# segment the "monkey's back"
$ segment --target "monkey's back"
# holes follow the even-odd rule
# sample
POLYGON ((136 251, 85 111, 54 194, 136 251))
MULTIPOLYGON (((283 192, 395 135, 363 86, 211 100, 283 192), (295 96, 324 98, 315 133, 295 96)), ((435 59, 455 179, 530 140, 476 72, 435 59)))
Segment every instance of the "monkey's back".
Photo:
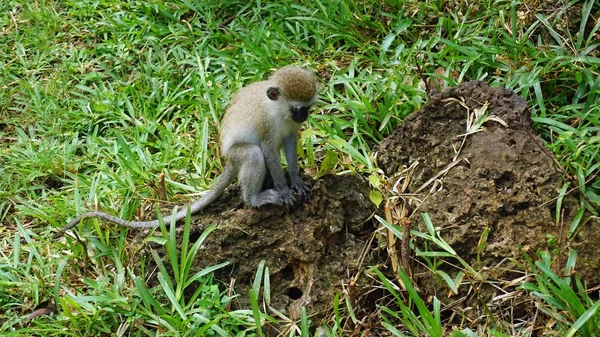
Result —
POLYGON ((222 153, 226 155, 230 147, 235 144, 246 143, 260 145, 261 140, 259 135, 265 133, 266 111, 266 106, 268 98, 266 92, 269 86, 267 80, 250 84, 242 88, 233 96, 229 106, 223 118, 221 127, 220 138, 222 153))

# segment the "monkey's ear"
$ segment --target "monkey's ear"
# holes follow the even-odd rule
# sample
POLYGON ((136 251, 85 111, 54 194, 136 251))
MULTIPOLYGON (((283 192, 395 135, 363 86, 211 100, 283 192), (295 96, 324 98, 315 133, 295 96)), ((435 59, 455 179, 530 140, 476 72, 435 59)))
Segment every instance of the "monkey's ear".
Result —
POLYGON ((280 89, 277 87, 269 87, 266 93, 269 99, 274 101, 278 100, 279 97, 281 93, 280 94, 280 89))

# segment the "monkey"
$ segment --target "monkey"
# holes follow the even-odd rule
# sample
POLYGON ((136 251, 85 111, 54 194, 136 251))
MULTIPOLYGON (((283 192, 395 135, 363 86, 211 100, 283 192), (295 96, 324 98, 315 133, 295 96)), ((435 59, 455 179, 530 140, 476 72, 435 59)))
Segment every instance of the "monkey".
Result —
MULTIPOLYGON (((315 104, 318 96, 318 83, 312 72, 297 66, 286 66, 277 70, 266 80, 252 83, 242 88, 233 96, 222 120, 220 139, 221 152, 226 162, 226 166, 209 191, 200 198, 189 205, 191 214, 197 213, 216 200, 233 181, 236 176, 241 187, 243 201, 249 207, 256 208, 269 204, 291 207, 296 203, 296 193, 301 200, 310 196, 310 186, 299 177, 297 157, 298 132, 308 117, 310 108, 315 104), (280 152, 283 148, 287 163, 290 182, 289 186, 281 163, 280 152), (263 191, 262 187, 268 173, 271 177, 274 187, 263 191)), ((82 219, 96 217, 125 227, 136 228, 153 228, 159 226, 159 220, 145 221, 128 221, 103 212, 91 211, 76 217, 54 235, 54 239, 62 236, 64 232, 79 223, 82 219)), ((176 223, 187 216, 187 206, 173 215, 162 217, 163 223, 169 223, 174 216, 176 223)))

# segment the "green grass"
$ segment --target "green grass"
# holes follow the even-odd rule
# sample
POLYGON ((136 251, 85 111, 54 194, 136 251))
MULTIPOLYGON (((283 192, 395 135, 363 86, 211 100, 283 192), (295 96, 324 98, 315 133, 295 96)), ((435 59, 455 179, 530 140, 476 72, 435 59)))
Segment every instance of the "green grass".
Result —
MULTIPOLYGON (((227 312, 227 297, 207 273, 201 280, 206 286, 197 303, 182 303, 176 291, 171 298, 155 288, 145 288, 144 275, 135 274, 132 262, 138 247, 128 241, 125 232, 89 221, 77 228, 86 241, 50 241, 53 230, 83 211, 94 207, 130 219, 141 209, 152 213, 152 202, 160 198, 158 177, 164 176, 168 200, 179 203, 208 186, 221 170, 217 142, 219 120, 233 93, 245 84, 264 78, 274 68, 292 63, 312 68, 323 78, 319 105, 302 137, 302 166, 308 170, 325 166, 327 171, 368 173, 375 169, 370 149, 428 100, 424 79, 441 78, 451 85, 477 79, 516 91, 528 101, 535 127, 564 169, 570 188, 576 188, 581 205, 595 213, 600 203, 600 145, 599 2, 574 0, 552 12, 529 13, 523 3, 487 0, 468 7, 459 1, 290 1, 161 1, 5 0, 0 3, 0 218, 0 327, 1 335, 100 335, 119 332, 136 335, 156 335, 155 326, 164 327, 160 335, 181 335, 195 322, 210 322, 207 334, 253 335, 260 312, 227 312), (39 317, 27 330, 13 330, 42 300, 56 300, 62 314, 55 318, 39 317), (570 12, 580 13, 582 21, 567 29, 561 20, 570 12), (434 71, 442 66, 443 76, 434 71)), ((598 304, 580 295, 576 313, 567 315, 561 307, 563 284, 539 265, 537 285, 527 287, 548 303, 547 316, 561 315, 553 329, 562 333, 579 324, 577 318, 592 315, 579 332, 583 337, 596 335, 589 322, 598 322, 598 304)), ((404 335, 417 335, 419 320, 438 325, 417 302, 416 319, 394 328, 404 335)), ((336 310, 337 319, 324 330, 333 335, 342 335, 342 323, 351 312, 336 310)), ((498 336, 511 332, 500 325, 489 334, 498 336)), ((298 322, 297 332, 305 331, 306 323, 298 322)), ((570 234, 577 231, 578 222, 571 225, 570 234)), ((575 298, 567 293, 567 304, 575 298)), ((187 272, 175 277, 192 277, 187 272)))

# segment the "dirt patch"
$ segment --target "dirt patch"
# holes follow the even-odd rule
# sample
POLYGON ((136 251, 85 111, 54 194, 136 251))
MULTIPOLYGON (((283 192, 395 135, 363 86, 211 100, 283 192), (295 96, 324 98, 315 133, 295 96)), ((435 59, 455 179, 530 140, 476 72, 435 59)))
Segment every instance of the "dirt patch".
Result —
MULTIPOLYGON (((248 294, 260 261, 264 260, 269 269, 271 306, 291 318, 298 321, 303 306, 312 317, 313 322, 318 324, 323 315, 330 310, 334 295, 342 290, 342 283, 357 265, 371 231, 368 220, 375 207, 369 200, 368 182, 357 176, 336 176, 330 175, 313 182, 312 198, 291 212, 281 207, 263 207, 259 209, 242 209, 238 189, 233 188, 199 215, 193 218, 190 236, 194 242, 208 225, 217 224, 218 228, 209 235, 195 260, 194 269, 199 270, 207 266, 229 261, 230 265, 215 272, 216 277, 227 284, 234 278, 234 293, 240 295, 235 305, 242 308, 250 308, 248 294)), ((180 227, 176 229, 180 233, 184 228, 180 227)))
MULTIPOLYGON (((563 184, 562 176, 555 167, 552 156, 532 130, 526 101, 511 91, 499 88, 491 88, 482 82, 470 82, 433 96, 428 104, 419 111, 407 117, 402 127, 380 144, 378 159, 379 164, 390 177, 400 169, 413 166, 411 181, 407 193, 416 193, 419 206, 412 219, 419 231, 427 231, 419 214, 428 212, 435 227, 441 228, 440 234, 468 264, 485 271, 486 277, 508 280, 523 275, 515 273, 525 252, 535 259, 537 250, 553 250, 565 255, 570 245, 581 248, 576 271, 583 279, 593 284, 598 284, 599 257, 588 251, 597 244, 600 229, 587 224, 573 240, 568 240, 566 233, 577 204, 569 195, 564 200, 560 220, 556 221, 556 199, 563 184), (482 131, 467 136, 465 142, 461 145, 467 129, 467 112, 472 114, 478 109, 507 123, 487 120, 482 131), (478 244, 488 229, 489 233, 482 251, 478 252, 478 244), (427 188, 420 187, 431 181, 427 188), (447 174, 439 174, 447 169, 447 174)), ((442 298, 440 283, 431 282, 423 287, 442 298)), ((486 300, 500 293, 496 290, 486 295, 486 300)), ((558 258, 557 270, 564 270, 558 258)))

